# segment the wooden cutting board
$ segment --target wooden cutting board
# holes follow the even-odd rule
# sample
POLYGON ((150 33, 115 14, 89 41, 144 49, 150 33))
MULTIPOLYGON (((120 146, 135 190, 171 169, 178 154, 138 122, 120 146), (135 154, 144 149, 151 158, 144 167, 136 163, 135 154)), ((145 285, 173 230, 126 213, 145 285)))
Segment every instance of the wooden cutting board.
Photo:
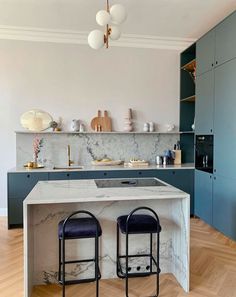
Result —
POLYGON ((111 132, 112 130, 112 123, 111 119, 108 115, 108 112, 106 111, 104 111, 104 115, 102 118, 101 112, 102 111, 98 110, 98 114, 97 117, 93 118, 91 122, 91 128, 95 131, 100 131, 96 128, 101 127, 101 132, 111 132))

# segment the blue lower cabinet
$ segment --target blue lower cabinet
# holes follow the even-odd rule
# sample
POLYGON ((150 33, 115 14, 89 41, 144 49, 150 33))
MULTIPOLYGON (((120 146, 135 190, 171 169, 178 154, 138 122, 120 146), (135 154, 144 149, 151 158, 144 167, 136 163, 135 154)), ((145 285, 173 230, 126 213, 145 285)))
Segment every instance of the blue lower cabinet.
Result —
POLYGON ((180 169, 176 170, 164 169, 162 170, 156 170, 156 177, 173 186, 189 194, 190 194, 190 214, 194 216, 194 169, 180 169))
POLYGON ((203 220, 210 225, 213 225, 213 178, 212 174, 205 172, 197 170, 195 172, 195 196, 194 194, 195 200, 195 215, 202 219, 203 220))
POLYGON ((23 202, 26 197, 36 184, 39 181, 48 180, 48 172, 29 172, 27 173, 8 173, 8 227, 10 228, 18 226, 23 224, 23 202))
POLYGON ((13 227, 17 227, 22 225, 23 223, 23 202, 25 198, 15 198, 11 199, 8 199, 8 224, 9 228, 13 227))
POLYGON ((231 178, 227 178, 220 176, 215 175, 213 182, 213 226, 220 231, 231 238, 236 240, 236 185, 235 187, 236 180, 231 178))
POLYGON ((194 187, 193 182, 193 170, 160 170, 156 169, 138 170, 136 169, 132 170, 129 169, 125 170, 108 170, 80 171, 53 172, 45 173, 8 173, 8 224, 9 228, 24 224, 23 223, 23 201, 39 180, 65 180, 88 179, 96 179, 121 178, 156 177, 188 193, 191 195, 191 214, 193 214, 193 191, 194 187))

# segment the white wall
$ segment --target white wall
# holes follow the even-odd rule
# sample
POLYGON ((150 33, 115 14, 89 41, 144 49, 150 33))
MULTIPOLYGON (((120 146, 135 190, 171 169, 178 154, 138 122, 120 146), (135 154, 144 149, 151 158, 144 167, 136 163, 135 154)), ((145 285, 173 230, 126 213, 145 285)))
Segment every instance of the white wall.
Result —
POLYGON ((19 122, 20 115, 29 109, 38 108, 48 111, 56 120, 59 116, 63 117, 65 126, 69 124, 71 119, 78 118, 89 124, 91 119, 95 116, 98 109, 108 109, 113 119, 114 129, 122 131, 124 113, 127 108, 132 107, 136 112, 137 120, 136 127, 140 130, 144 121, 153 121, 159 124, 171 123, 178 124, 179 107, 178 103, 179 91, 179 57, 178 52, 172 51, 126 48, 112 48, 108 50, 94 51, 85 46, 16 41, 8 41, 0 40, 0 117, 1 137, 0 154, 1 158, 0 177, 0 209, 6 207, 6 188, 7 182, 6 175, 7 169, 15 166, 15 137, 14 130, 21 129, 19 122))

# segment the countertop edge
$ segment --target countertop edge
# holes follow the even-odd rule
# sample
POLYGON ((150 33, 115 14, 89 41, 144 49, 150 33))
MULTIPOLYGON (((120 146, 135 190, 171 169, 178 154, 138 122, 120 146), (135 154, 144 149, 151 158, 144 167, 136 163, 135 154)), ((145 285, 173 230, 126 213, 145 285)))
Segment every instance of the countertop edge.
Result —
POLYGON ((184 163, 186 164, 176 165, 165 165, 167 166, 159 165, 155 165, 135 167, 125 167, 120 165, 116 166, 82 166, 85 168, 81 169, 54 169, 51 167, 47 167, 39 169, 27 169, 19 167, 15 167, 11 169, 8 170, 7 173, 38 173, 42 172, 46 173, 69 172, 80 172, 101 171, 128 171, 149 170, 191 170, 195 169, 195 167, 194 163, 184 163))

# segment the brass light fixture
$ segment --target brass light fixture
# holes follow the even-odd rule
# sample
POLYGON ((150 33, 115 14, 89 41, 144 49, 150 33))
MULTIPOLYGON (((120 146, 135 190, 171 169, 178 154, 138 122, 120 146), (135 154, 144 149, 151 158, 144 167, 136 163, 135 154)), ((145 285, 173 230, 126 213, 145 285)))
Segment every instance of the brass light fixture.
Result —
POLYGON ((92 30, 88 36, 88 43, 92 49, 99 49, 103 47, 109 48, 109 39, 113 40, 117 40, 120 38, 121 34, 120 28, 117 26, 121 24, 126 20, 127 16, 126 11, 123 5, 119 4, 116 4, 111 7, 110 8, 109 1, 110 0, 107 0, 106 5, 106 10, 100 10, 96 15, 96 20, 99 26, 105 27, 105 34, 100 30, 92 30))

